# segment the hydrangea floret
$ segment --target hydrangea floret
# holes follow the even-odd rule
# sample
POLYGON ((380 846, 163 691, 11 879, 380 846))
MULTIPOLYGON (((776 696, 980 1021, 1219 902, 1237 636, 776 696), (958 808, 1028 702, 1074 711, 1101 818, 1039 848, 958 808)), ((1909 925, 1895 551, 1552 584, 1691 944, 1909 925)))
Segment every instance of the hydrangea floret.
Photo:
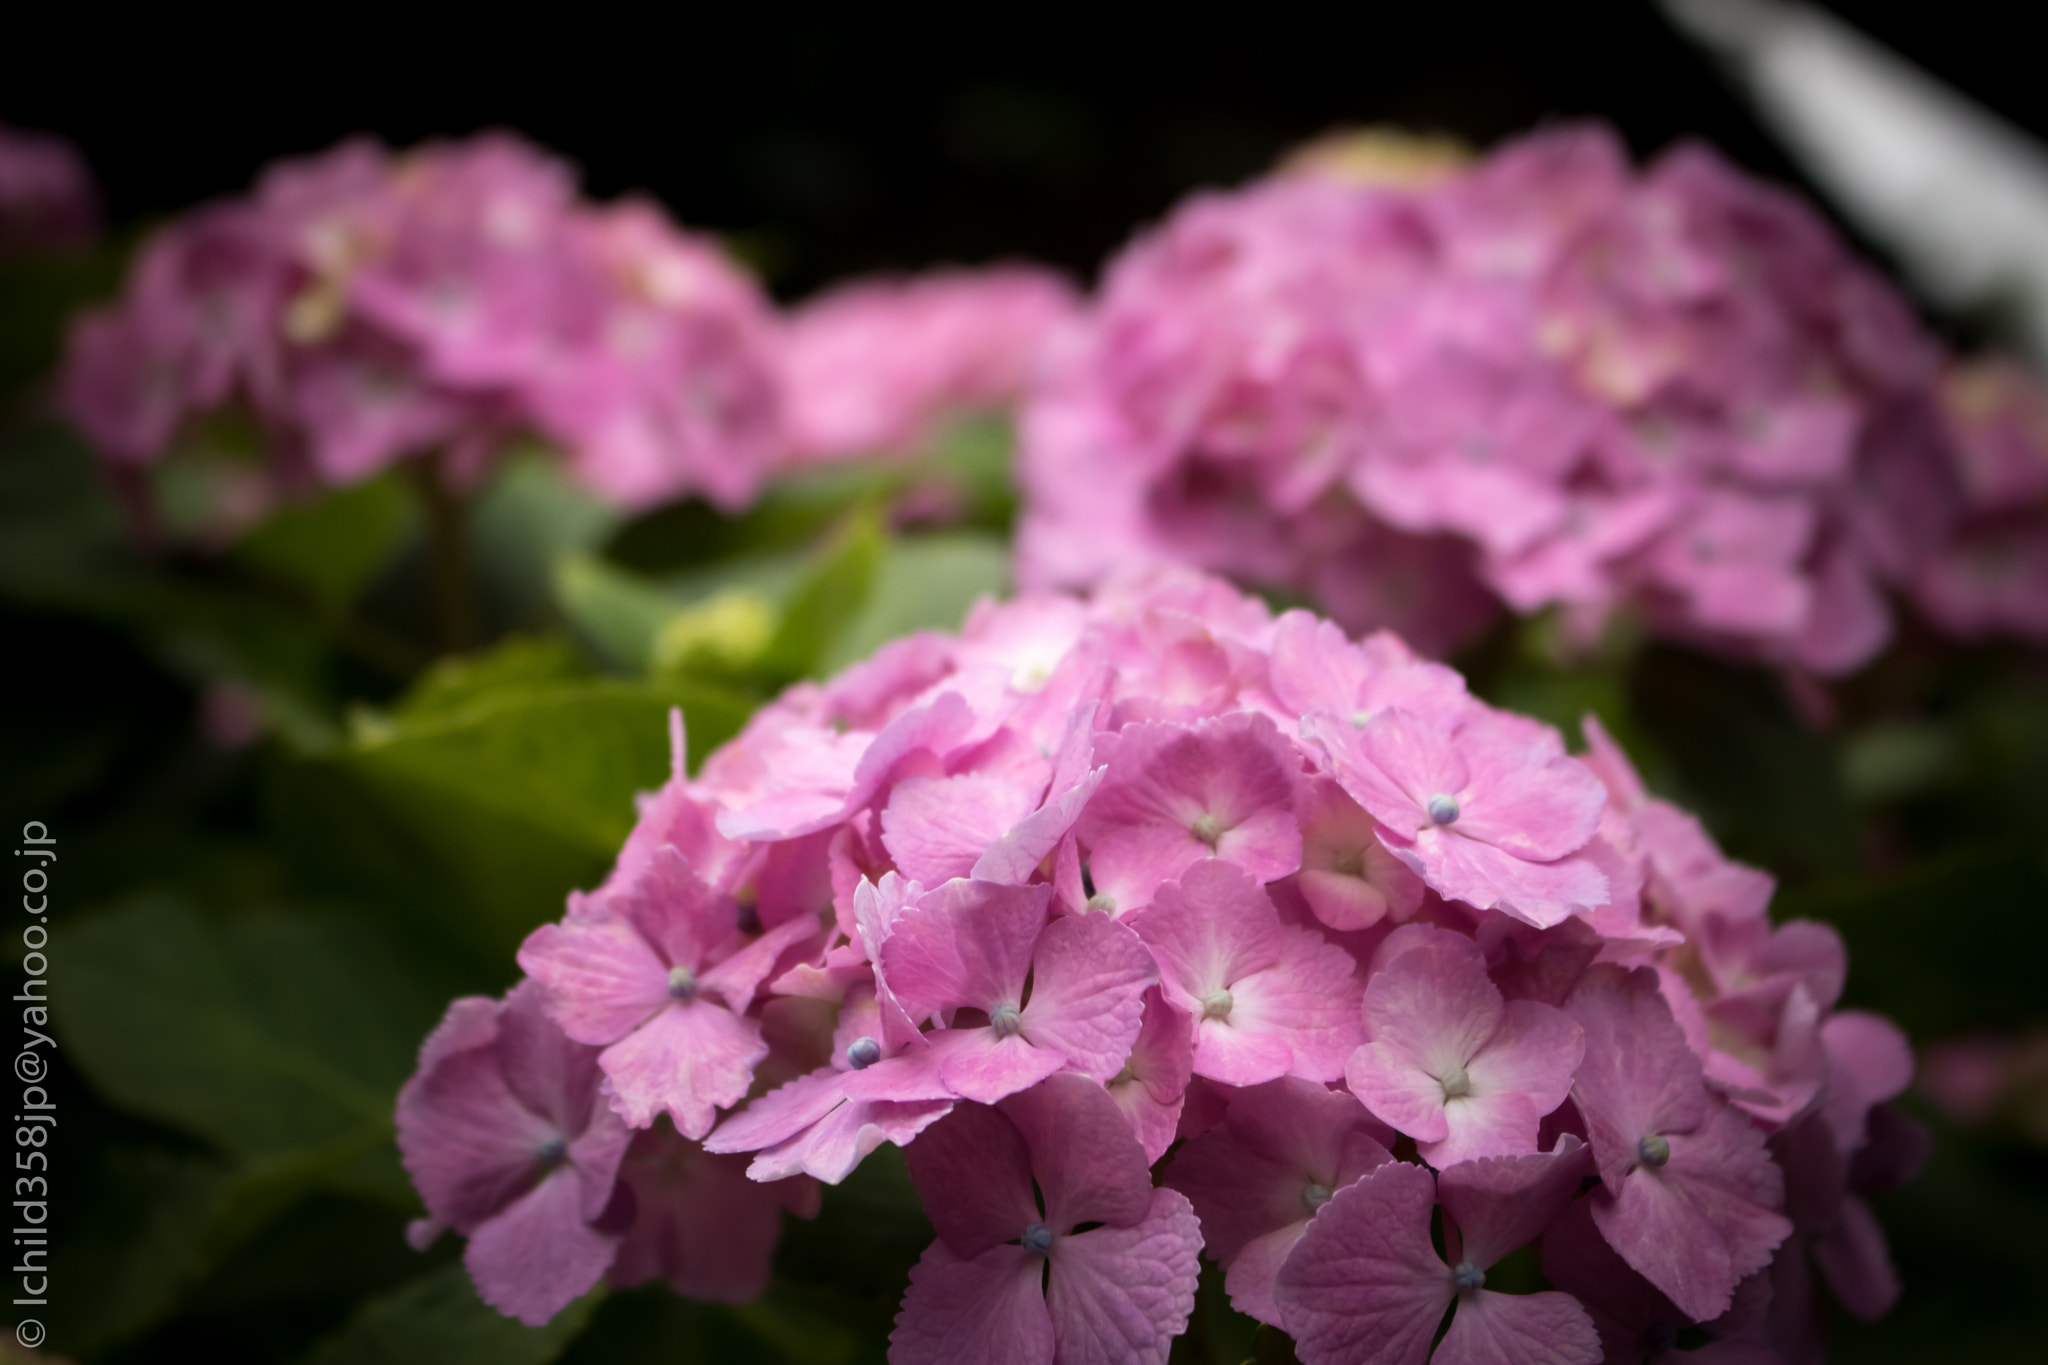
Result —
POLYGON ((433 1223, 470 1236, 470 1267, 489 1303, 535 1322, 598 1280, 664 1279, 693 1297, 734 1298, 764 1282, 782 1213, 803 1214, 883 1143, 900 1146, 938 1237, 913 1273, 891 1344, 892 1361, 1162 1360, 1193 1309, 1199 1254, 1215 1260, 1237 1308, 1292 1335, 1304 1362, 1594 1362, 1694 1327, 1756 1353, 1802 1350, 1821 1319, 1818 1283, 1859 1317, 1884 1313, 1899 1288, 1865 1196, 1909 1175, 1924 1148, 1889 1104, 1911 1076, 1903 1037, 1880 1017, 1837 1008, 1847 965, 1832 930, 1769 921, 1770 878, 1727 859, 1693 818, 1652 793, 1594 719, 1576 757, 1553 729, 1490 706, 1386 632, 1357 642, 1303 611, 1280 614, 1217 579, 1167 572, 1117 582, 1084 599, 1050 594, 979 604, 958 636, 916 634, 825 682, 794 685, 690 774, 676 720, 674 777, 646 800, 611 877, 526 941, 523 981, 504 1002, 457 1001, 401 1102, 401 1142, 433 1223), (1528 1246, 1513 1294, 1487 1276, 1528 1246), (1540 1260, 1550 1287, 1520 1293, 1540 1260))

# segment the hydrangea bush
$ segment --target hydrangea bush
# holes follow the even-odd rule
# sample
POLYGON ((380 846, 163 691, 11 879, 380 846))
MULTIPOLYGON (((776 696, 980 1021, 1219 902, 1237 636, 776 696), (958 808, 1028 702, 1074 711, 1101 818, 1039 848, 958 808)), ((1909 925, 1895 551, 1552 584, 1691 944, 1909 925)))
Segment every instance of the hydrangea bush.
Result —
POLYGON ((141 465, 162 456, 189 421, 236 403, 263 428, 286 482, 351 483, 405 455, 441 451, 455 480, 473 481, 509 435, 534 429, 561 442, 578 477, 622 503, 645 504, 691 489, 735 505, 755 488, 778 438, 769 307, 752 284, 709 241, 677 231, 653 205, 635 200, 599 208, 578 201, 569 169, 509 136, 490 135, 395 155, 365 141, 271 168, 249 197, 213 204, 171 222, 141 248, 122 300, 77 322, 62 386, 65 409, 110 460, 141 465))
POLYGON ((1387 625, 1438 656, 1469 639, 1504 607, 1520 615, 1555 606, 1582 639, 1623 610, 1663 635, 1824 676, 1857 669, 1891 638, 1895 594, 1952 634, 2048 636, 2048 525, 2042 517, 2048 446, 2041 396, 2010 364, 1952 365, 1890 285, 1853 258, 1808 205, 1737 171, 1704 146, 1681 145, 1639 172, 1605 128, 1570 125, 1532 134, 1460 168, 1439 148, 1389 169, 1336 143, 1236 192, 1200 194, 1116 258, 1081 330, 1030 402, 1021 455, 1026 498, 1019 571, 1033 587, 1086 586, 1137 563, 1186 563, 1308 596, 1352 630, 1387 625))
MULTIPOLYGON (((1076 306, 1069 288, 1052 273, 1019 266, 847 285, 785 318, 711 238, 678 229, 655 204, 635 198, 604 206, 579 199, 571 169, 518 139, 497 133, 395 154, 363 140, 269 169, 250 196, 204 207, 175 220, 144 243, 120 300, 76 321, 61 385, 64 409, 117 469, 161 460, 197 421, 252 418, 267 456, 265 496, 357 482, 406 457, 435 457, 444 483, 472 486, 513 438, 535 434, 561 450, 575 479, 610 503, 634 510, 695 494, 730 512, 749 505, 769 478, 803 463, 912 449, 949 415, 1012 404, 1027 385, 1047 336, 1076 306)), ((26 142, 5 163, 31 165, 26 142)))
POLYGON ((1191 1314, 1201 1254, 1219 1264, 1235 1307, 1290 1334, 1303 1361, 1424 1361, 1437 1361, 1636 1360, 1699 1328, 1733 1359, 1807 1359, 1818 1347, 1821 1283, 1856 1316, 1882 1315, 1899 1289, 1865 1195, 1909 1177, 1925 1150, 1922 1132, 1888 1105, 1911 1077, 1906 1041, 1884 1018, 1839 1007, 1847 961, 1831 928, 1769 920, 1772 878, 1726 858, 1694 818, 1648 792, 1620 748, 1589 718, 1580 757, 1547 725, 1491 707, 1389 632, 1357 640, 1309 612, 1273 612, 1216 579, 1169 574, 1119 579, 1088 599, 1042 593, 977 607, 958 636, 917 633, 829 680, 793 686, 689 774, 677 716, 672 780, 648 797, 610 875, 520 948, 524 979, 502 1000, 457 1000, 398 1100, 399 1146, 426 1208, 416 1242, 453 1228, 485 1301, 534 1325, 605 1279, 733 1302, 762 1292, 784 1212, 801 1217, 883 1143, 900 1145, 937 1237, 912 1274, 890 1347, 893 1362, 1163 1360, 1191 1314), (1489 1272, 1522 1249, 1541 1266, 1488 1286, 1489 1272))

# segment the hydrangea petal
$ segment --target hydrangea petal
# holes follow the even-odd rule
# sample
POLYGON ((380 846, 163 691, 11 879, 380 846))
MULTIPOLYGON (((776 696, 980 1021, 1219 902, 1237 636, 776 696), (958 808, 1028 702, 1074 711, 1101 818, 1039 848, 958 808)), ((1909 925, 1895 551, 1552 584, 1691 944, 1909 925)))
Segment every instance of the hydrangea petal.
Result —
POLYGON ((1164 1365, 1174 1338, 1185 1330, 1194 1305, 1201 1240, 1199 1225, 1185 1198, 1171 1189, 1152 1190, 1145 1218, 1126 1227, 1106 1226, 1060 1238, 1053 1256, 1045 1302, 1052 1318, 1058 1361, 1081 1365, 1164 1365))

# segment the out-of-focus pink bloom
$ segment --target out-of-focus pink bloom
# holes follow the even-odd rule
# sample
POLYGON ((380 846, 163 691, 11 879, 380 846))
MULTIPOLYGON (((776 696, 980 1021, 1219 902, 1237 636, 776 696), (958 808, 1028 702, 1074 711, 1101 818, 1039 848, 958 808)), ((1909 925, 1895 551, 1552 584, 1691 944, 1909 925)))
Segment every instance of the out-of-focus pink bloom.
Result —
POLYGON ((796 309, 786 323, 784 377, 789 399, 790 438, 798 458, 816 460, 858 455, 913 453, 947 417, 1012 406, 1022 397, 1052 339, 1080 306, 1072 288, 1057 275, 1028 266, 1001 266, 980 270, 946 270, 904 279, 869 279, 838 287, 796 309))
POLYGON ((915 1269, 891 1342, 891 1365, 947 1365, 959 1361, 1118 1360, 1161 1365, 1192 1311, 1201 1233, 1186 1198, 1174 1190, 1152 1188, 1142 1151, 1102 1088, 1080 1077, 1060 1076, 1006 1101, 999 1109, 964 1106, 923 1138, 909 1153, 912 1174, 939 1236, 915 1269))
POLYGON ((537 987, 522 983, 501 1003, 479 998, 458 999, 422 1049, 419 1070, 400 1092, 397 1108, 398 1143, 406 1168, 428 1209, 429 1220, 416 1229, 418 1241, 447 1226, 470 1238, 464 1259, 485 1303, 534 1327, 542 1324, 601 1279, 620 1244, 619 1231, 604 1221, 631 1132, 602 1102, 596 1049, 569 1040, 546 1016, 537 987))
POLYGON ((1560 606, 1588 636, 1616 611, 1708 648, 1832 675, 1861 667, 1892 635, 1886 589, 1912 594, 1939 625, 1962 634, 2048 631, 2035 611, 2041 555, 2016 553, 2042 526, 2041 404, 2013 367, 1966 366, 1941 383, 1942 354, 1896 293, 1850 256, 1815 212, 1696 146, 1680 146, 1638 172, 1611 131, 1584 125, 1543 129, 1472 163, 1417 177, 1354 176, 1314 158, 1233 193, 1196 196, 1112 262, 1098 297, 1039 379, 1023 423, 1020 576, 1029 586, 1094 585, 1143 565, 1181 563, 1313 597, 1352 630, 1388 626, 1441 655, 1486 626, 1498 601, 1523 614, 1560 606))
POLYGON ((1424 930, 1424 935, 1397 949, 1390 941, 1364 995, 1364 1018, 1369 1039, 1346 1064, 1346 1083, 1376 1116, 1418 1140, 1418 1153, 1439 1168, 1482 1157, 1515 1155, 1536 1151, 1539 1122, 1565 1100, 1584 1052, 1582 1030, 1560 1011, 1532 1000, 1505 1001, 1488 977, 1479 947, 1463 935, 1424 930))
POLYGON ((88 245, 99 232, 99 197, 90 173, 76 149, 61 138, 0 125, 0 256, 38 254, 69 250, 88 245))
POLYGON ((355 482, 404 457, 438 456, 449 478, 471 483, 508 438, 529 431, 559 444, 573 473, 603 497, 634 508, 693 491, 731 508, 745 503, 785 459, 778 335, 767 301, 707 240, 682 233, 645 202, 592 207, 578 201, 569 168, 509 136, 489 133, 462 143, 435 143, 396 157, 362 140, 268 170, 252 197, 204 207, 170 224, 143 247, 121 301, 77 319, 61 386, 64 408, 108 458, 137 464, 162 458, 188 423, 232 406, 251 415, 268 439, 280 487, 355 482))
POLYGON ((1452 1185, 1453 1167, 1439 1180, 1424 1168, 1401 1162, 1387 1162, 1337 1193, 1317 1214, 1280 1269, 1274 1293, 1282 1319, 1306 1365, 1421 1365, 1432 1358, 1442 1365, 1508 1365, 1537 1359, 1565 1365, 1594 1365, 1602 1359, 1600 1339, 1584 1308, 1563 1292, 1508 1296, 1485 1288, 1485 1271, 1547 1224, 1572 1196, 1584 1159, 1575 1139, 1566 1137, 1556 1154, 1504 1160, 1461 1185, 1452 1185), (1446 1215, 1446 1244, 1456 1265, 1447 1265, 1431 1245, 1430 1216, 1441 1192, 1446 1215), (1449 1329, 1432 1353, 1432 1340, 1448 1306, 1455 1305, 1449 1329))
POLYGON ((1225 1121, 1180 1148, 1163 1180, 1187 1196, 1201 1222, 1206 1253, 1226 1271, 1226 1289, 1238 1311, 1278 1327, 1282 1321, 1273 1297, 1273 1279, 1319 1209, 1338 1191, 1392 1158, 1385 1145, 1393 1135, 1373 1120, 1352 1096, 1289 1076, 1232 1094, 1225 1121))
POLYGON ((2048 392, 2037 377, 2011 359, 1996 356, 1952 364, 1941 386, 1943 414, 1960 476, 1963 510, 1961 524, 1920 564, 1915 589, 1916 604, 1942 629, 1967 639, 2007 633, 2048 640, 2048 392))

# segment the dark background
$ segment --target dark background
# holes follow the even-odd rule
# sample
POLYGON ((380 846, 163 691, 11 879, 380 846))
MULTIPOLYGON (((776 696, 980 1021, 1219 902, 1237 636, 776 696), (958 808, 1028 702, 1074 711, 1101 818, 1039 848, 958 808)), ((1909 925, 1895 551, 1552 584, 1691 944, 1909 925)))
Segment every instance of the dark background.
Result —
MULTIPOLYGON (((517 129, 578 163, 592 193, 653 192, 686 223, 728 233, 785 297, 854 271, 1019 255, 1054 262, 1084 277, 1123 239, 1194 186, 1238 181, 1268 165, 1283 148, 1335 125, 1389 119, 1486 143, 1550 117, 1596 115, 1615 121, 1640 155, 1687 135, 1707 136, 1753 170, 1798 178, 1708 63, 1643 3, 1366 5, 1155 11, 1150 23, 1106 8, 964 7, 905 16, 867 5, 808 15, 774 5, 600 9, 562 5, 459 24, 414 11, 311 5, 208 18, 186 12, 113 15, 83 5, 11 15, 0 66, 0 120, 62 132, 80 143, 104 184, 116 223, 157 216, 246 187, 262 164, 367 131, 397 145, 494 126, 517 129)), ((1836 13, 2025 126, 2048 130, 2048 98, 2024 6, 1953 0, 1937 5, 1836 3, 1836 13)))

